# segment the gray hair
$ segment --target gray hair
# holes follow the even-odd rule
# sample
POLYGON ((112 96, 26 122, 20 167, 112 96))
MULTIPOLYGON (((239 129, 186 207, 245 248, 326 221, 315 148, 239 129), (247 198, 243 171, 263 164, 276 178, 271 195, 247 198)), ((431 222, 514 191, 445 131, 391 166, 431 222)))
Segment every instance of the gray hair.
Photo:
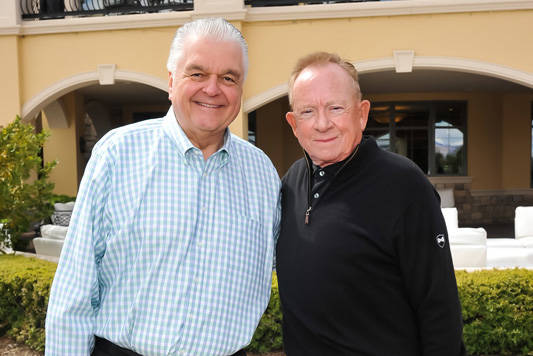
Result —
POLYGON ((246 78, 248 67, 248 47, 246 42, 240 31, 229 22, 221 18, 203 18, 185 24, 177 30, 171 45, 170 52, 167 62, 167 69, 174 76, 176 66, 183 54, 183 48, 185 41, 189 36, 206 37, 221 41, 232 41, 237 43, 240 47, 242 51, 242 57, 244 73, 243 78, 246 78))

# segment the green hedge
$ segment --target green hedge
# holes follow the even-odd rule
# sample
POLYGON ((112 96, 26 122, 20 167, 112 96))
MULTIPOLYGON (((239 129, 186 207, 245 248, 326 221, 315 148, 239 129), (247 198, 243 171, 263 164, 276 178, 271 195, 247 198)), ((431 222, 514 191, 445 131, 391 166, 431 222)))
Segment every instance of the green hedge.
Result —
POLYGON ((491 354, 508 355, 533 355, 533 270, 519 269, 512 270, 488 270, 472 272, 456 271, 456 277, 461 301, 464 324, 464 339, 468 352, 473 355, 491 354))
POLYGON ((0 336, 6 332, 18 342, 23 343, 38 351, 44 351, 44 331, 46 310, 51 285, 57 264, 37 259, 3 254, 0 258, 0 336))
MULTIPOLYGON (((456 275, 463 311, 465 344, 470 355, 533 355, 533 270, 517 269, 507 270, 491 270, 471 272, 457 271, 456 275)), ((6 332, 19 342, 23 342, 37 350, 44 350, 44 322, 48 296, 56 264, 44 261, 17 256, 0 256, 0 335, 6 332)), ((273 280, 272 297, 268 307, 259 324, 248 350, 257 353, 282 350, 281 313, 276 276, 273 280)))

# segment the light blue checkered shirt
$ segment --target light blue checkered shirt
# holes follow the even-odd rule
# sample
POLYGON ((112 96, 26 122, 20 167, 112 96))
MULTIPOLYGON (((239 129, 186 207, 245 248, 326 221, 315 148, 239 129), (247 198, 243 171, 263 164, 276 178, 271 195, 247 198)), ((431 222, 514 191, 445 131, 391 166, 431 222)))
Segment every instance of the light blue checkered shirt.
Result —
POLYGON ((46 355, 89 355, 94 345, 94 334, 144 355, 226 355, 234 353, 248 344, 270 297, 271 275, 275 242, 278 232, 280 215, 279 178, 270 160, 258 149, 226 131, 224 146, 205 161, 200 150, 193 146, 178 124, 171 108, 164 118, 146 121, 110 131, 95 147, 83 178, 51 291, 46 322, 46 355))

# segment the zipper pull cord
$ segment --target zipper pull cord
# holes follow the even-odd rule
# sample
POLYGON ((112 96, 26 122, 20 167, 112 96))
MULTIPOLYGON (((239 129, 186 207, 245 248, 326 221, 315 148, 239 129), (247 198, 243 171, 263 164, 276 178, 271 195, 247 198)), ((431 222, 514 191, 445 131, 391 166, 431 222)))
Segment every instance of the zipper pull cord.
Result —
POLYGON ((309 224, 309 219, 310 211, 312 210, 312 206, 309 206, 305 213, 305 223, 306 225, 309 224))

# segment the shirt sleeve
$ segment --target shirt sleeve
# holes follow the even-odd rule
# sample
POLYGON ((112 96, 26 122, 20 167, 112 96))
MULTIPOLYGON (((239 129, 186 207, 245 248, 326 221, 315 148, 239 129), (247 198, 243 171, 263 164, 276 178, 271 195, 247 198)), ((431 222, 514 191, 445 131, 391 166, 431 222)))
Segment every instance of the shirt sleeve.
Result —
POLYGON ((94 332, 95 318, 99 305, 98 264, 105 250, 104 237, 106 233, 107 227, 104 211, 110 177, 110 170, 109 155, 102 149, 101 145, 96 145, 91 158, 86 167, 84 176, 81 183, 70 223, 51 290, 46 319, 46 343, 45 352, 46 356, 57 355, 90 355, 94 344, 94 332))
POLYGON ((465 351, 462 336, 462 323, 461 310, 445 222, 440 208, 440 204, 432 185, 424 184, 412 203, 407 208, 398 227, 401 234, 398 244, 398 253, 400 261, 400 266, 409 301, 416 315, 419 328, 422 355, 447 356, 464 355, 465 351))
POLYGON ((274 242, 273 247, 274 245, 273 252, 273 260, 272 269, 275 270, 276 268, 276 247, 280 232, 281 210, 281 198, 282 200, 281 188, 279 193, 276 208, 274 212, 273 229, 273 236, 274 242))

